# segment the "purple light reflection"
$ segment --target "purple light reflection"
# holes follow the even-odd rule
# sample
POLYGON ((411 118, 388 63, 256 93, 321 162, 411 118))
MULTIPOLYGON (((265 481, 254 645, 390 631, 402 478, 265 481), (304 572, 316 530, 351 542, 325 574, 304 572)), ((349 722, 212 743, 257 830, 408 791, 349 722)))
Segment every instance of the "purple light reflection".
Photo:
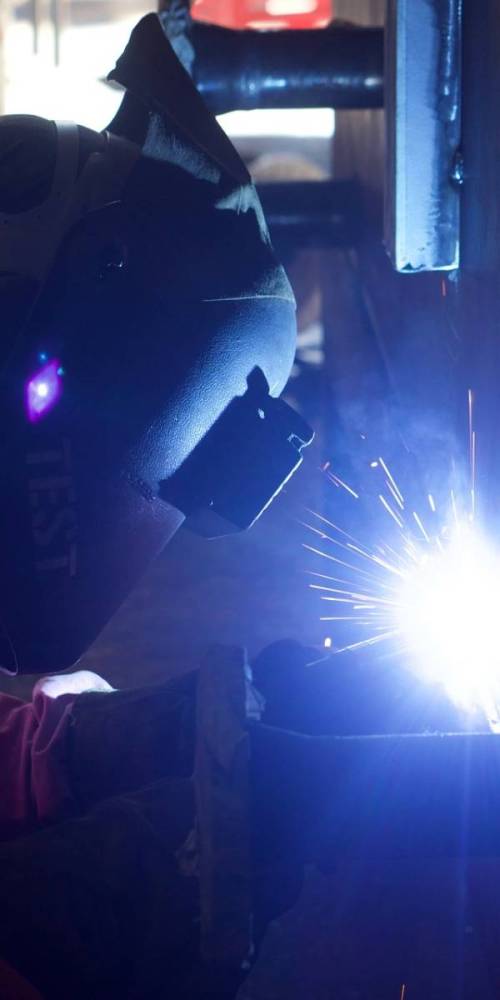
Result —
POLYGON ((27 414, 30 422, 36 422, 47 414, 59 400, 62 390, 62 381, 60 363, 56 360, 52 360, 37 371, 27 382, 25 393, 25 401, 27 414))

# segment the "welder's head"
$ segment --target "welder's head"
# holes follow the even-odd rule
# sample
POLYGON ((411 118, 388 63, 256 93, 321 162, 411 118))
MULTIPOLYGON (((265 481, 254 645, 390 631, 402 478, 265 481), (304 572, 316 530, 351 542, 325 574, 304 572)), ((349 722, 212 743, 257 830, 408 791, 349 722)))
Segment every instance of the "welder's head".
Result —
POLYGON ((0 120, 0 301, 2 320, 0 345, 2 486, 1 490, 0 667, 13 672, 41 672, 68 667, 84 652, 155 555, 187 516, 211 533, 220 533, 220 523, 241 529, 251 524, 300 462, 300 451, 312 436, 306 425, 278 396, 287 381, 293 357, 295 336, 294 302, 286 277, 274 258, 258 201, 241 160, 206 108, 164 36, 158 18, 152 14, 139 23, 113 75, 127 90, 118 116, 105 133, 28 117, 0 120))

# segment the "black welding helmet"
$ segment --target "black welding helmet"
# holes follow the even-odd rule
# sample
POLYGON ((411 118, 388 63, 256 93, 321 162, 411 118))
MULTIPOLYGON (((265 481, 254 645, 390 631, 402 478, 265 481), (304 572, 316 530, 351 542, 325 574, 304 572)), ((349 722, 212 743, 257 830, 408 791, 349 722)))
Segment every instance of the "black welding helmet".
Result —
POLYGON ((206 528, 205 511, 217 525, 249 526, 300 462, 302 447, 312 436, 306 424, 278 397, 288 379, 295 345, 294 300, 284 273, 274 258, 258 200, 242 161, 205 106, 167 40, 155 14, 139 23, 112 76, 127 89, 119 113, 105 134, 31 118, 5 118, 0 125, 0 291, 3 317, 0 344, 1 387, 0 667, 11 672, 45 672, 69 667, 85 651, 154 557, 187 516, 206 528))

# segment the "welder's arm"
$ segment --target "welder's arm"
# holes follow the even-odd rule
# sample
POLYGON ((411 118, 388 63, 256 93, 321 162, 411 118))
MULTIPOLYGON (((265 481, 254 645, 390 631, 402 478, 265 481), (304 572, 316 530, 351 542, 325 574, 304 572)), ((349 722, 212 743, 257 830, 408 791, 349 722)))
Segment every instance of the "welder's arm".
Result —
POLYGON ((158 779, 191 774, 193 765, 195 695, 196 674, 189 674, 153 688, 117 691, 95 673, 84 670, 72 674, 45 678, 37 683, 29 702, 0 693, 0 753, 3 774, 0 801, 0 841, 16 837, 44 825, 84 811, 93 803, 146 786, 158 779))

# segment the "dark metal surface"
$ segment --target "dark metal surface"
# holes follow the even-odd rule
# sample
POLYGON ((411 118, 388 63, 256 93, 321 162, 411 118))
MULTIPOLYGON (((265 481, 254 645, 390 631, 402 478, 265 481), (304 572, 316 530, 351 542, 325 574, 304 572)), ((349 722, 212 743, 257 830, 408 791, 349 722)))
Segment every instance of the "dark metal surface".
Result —
POLYGON ((356 183, 347 181, 294 181, 265 183, 256 185, 274 246, 279 250, 282 243, 296 247, 332 248, 352 246, 359 234, 360 228, 359 195, 356 183))
POLYGON ((256 801, 255 843, 258 856, 282 857, 285 843, 290 850, 294 843, 298 856, 344 858, 369 857, 390 858, 500 856, 500 736, 491 734, 457 734, 313 738, 259 726, 252 731, 253 789, 256 801))

